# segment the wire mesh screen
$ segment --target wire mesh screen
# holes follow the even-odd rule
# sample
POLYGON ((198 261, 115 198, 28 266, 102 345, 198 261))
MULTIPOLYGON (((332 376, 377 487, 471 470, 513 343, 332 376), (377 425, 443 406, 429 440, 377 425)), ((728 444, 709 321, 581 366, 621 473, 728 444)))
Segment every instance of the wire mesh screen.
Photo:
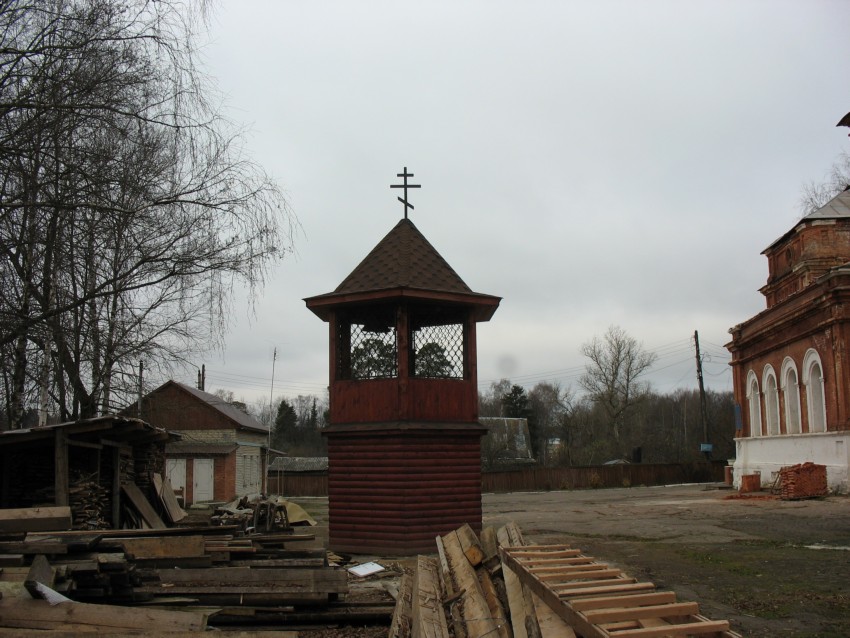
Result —
POLYGON ((411 341, 413 361, 413 375, 417 377, 432 378, 451 378, 460 379, 464 378, 464 333, 461 317, 456 313, 438 309, 416 309, 412 314, 412 337, 411 341))
POLYGON ((398 376, 398 361, 397 338, 394 311, 390 308, 374 308, 362 310, 356 314, 341 318, 338 328, 337 361, 338 377, 342 379, 370 379, 393 378, 398 376))

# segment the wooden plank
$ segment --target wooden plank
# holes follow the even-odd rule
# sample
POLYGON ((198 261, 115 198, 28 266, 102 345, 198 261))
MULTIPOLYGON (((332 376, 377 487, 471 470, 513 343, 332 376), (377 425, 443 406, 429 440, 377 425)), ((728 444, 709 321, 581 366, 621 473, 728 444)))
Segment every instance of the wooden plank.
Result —
POLYGON ((59 530, 69 530, 72 525, 72 518, 70 506, 66 506, 0 509, 0 533, 27 532, 39 532, 59 530))
POLYGON ((585 616, 588 620, 597 624, 648 618, 666 618, 678 616, 687 616, 699 613, 699 604, 694 602, 682 602, 657 605, 623 608, 615 608, 586 611, 585 616))
POLYGON ((9 554, 0 554, 0 568, 5 567, 18 567, 24 565, 24 554, 9 554))
POLYGON ((724 620, 718 621, 710 621, 709 620, 682 624, 670 625, 666 625, 659 627, 650 627, 633 629, 620 631, 616 633, 617 638, 665 638, 671 636, 688 636, 711 635, 718 635, 729 630, 729 622, 724 620))
MULTIPOLYGON (((436 536, 436 542, 438 553, 438 559, 441 568, 440 573, 442 584, 448 600, 454 600, 456 597, 456 591, 444 546, 441 536, 436 536)), ((456 638, 467 638, 467 632, 460 610, 457 605, 453 604, 449 606, 449 615, 456 638)))
POLYGON ((496 635, 496 625, 490 617, 490 611, 473 568, 463 551, 460 539, 455 531, 441 537, 451 575, 455 584, 456 591, 462 592, 462 615, 469 636, 474 637, 496 635))
POLYGON ((492 559, 498 559, 498 538, 496 527, 488 526, 483 529, 480 535, 481 546, 485 556, 484 562, 489 564, 492 559))
POLYGON ((557 614, 535 594, 531 593, 541 638, 577 638, 574 630, 557 614))
POLYGON ((468 524, 465 524, 456 531, 463 552, 472 566, 476 567, 482 563, 485 557, 484 553, 479 540, 476 534, 468 524))
POLYGON ((569 601, 572 607, 578 611, 620 607, 621 608, 648 605, 654 605, 675 602, 676 596, 674 592, 653 592, 653 593, 624 596, 614 596, 583 598, 569 601))
POLYGON ((398 595, 391 622, 388 638, 409 638, 411 637, 413 576, 408 572, 404 572, 402 576, 399 588, 398 595))
POLYGON ((38 584, 53 588, 56 575, 56 571, 49 563, 44 555, 37 555, 33 560, 32 564, 24 582, 24 586, 33 599, 38 599, 43 598, 42 593, 38 591, 38 584))
POLYGON ((172 536, 160 537, 126 538, 122 539, 118 542, 123 548, 125 553, 130 557, 138 560, 164 558, 181 558, 204 557, 206 549, 206 542, 203 535, 192 535, 188 536, 172 536))
POLYGON ((513 638, 512 630, 503 606, 500 600, 491 577, 487 570, 482 568, 477 571, 478 579, 486 602, 490 610, 490 616, 496 624, 497 634, 500 638, 513 638))
POLYGON ((132 483, 124 483, 120 486, 124 493, 145 522, 153 529, 162 529, 167 527, 158 515, 148 500, 136 484, 132 483))
MULTIPOLYGON (((503 563, 502 570, 504 578, 513 633, 515 638, 540 638, 541 632, 533 602, 532 595, 521 583, 513 570, 503 563)), ((497 535, 498 544, 508 547, 514 542, 511 531, 507 525, 498 530, 497 535)))
POLYGON ((529 552, 502 547, 500 553, 504 564, 514 570, 521 582, 525 585, 564 620, 575 632, 586 638, 607 638, 607 632, 587 621, 584 615, 574 610, 553 590, 524 568, 522 561, 522 556, 529 556, 529 552), (515 550, 519 556, 512 556, 515 550))
POLYGON ((68 548, 66 544, 59 542, 54 542, 42 541, 36 542, 23 541, 21 542, 0 542, 0 552, 6 552, 18 554, 25 554, 29 555, 38 554, 52 555, 57 554, 68 554, 68 548))
POLYGON ((438 571, 439 567, 436 559, 423 556, 418 556, 413 588, 411 638, 448 638, 449 634, 445 615, 442 604, 442 599, 438 571))
POLYGON ((171 523, 175 524, 180 522, 188 516, 187 512, 180 506, 174 493, 171 483, 167 477, 163 477, 157 473, 152 473, 151 477, 154 488, 158 496, 171 523))
POLYGON ((19 598, 14 600, 0 600, 0 625, 7 627, 18 627, 38 629, 63 629, 66 624, 84 627, 89 631, 98 628, 142 630, 146 632, 151 631, 203 631, 206 627, 208 614, 200 611, 177 611, 136 607, 123 607, 72 602, 59 604, 52 606, 43 600, 24 600, 19 598))

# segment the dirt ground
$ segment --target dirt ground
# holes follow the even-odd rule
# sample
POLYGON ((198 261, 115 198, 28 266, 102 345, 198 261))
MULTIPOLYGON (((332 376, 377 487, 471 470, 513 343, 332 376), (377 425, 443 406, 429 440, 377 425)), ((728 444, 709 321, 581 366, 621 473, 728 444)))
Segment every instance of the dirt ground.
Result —
MULTIPOLYGON (((736 493, 711 486, 690 485, 684 486, 483 495, 484 526, 498 526, 512 520, 519 524, 527 541, 535 543, 567 543, 638 578, 675 591, 680 599, 699 602, 703 613, 710 618, 731 620, 732 628, 750 638, 850 637, 850 497, 843 496, 801 501, 783 501, 763 495, 755 498, 734 498, 736 493)), ((327 499, 294 499, 320 521, 320 536, 327 521, 327 499)))

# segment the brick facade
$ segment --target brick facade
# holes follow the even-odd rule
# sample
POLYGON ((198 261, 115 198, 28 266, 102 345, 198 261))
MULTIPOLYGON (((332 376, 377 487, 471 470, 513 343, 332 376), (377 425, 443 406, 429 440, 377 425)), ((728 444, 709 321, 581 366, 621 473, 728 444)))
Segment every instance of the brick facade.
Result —
POLYGON ((185 503, 195 503, 198 476, 194 461, 201 459, 213 459, 212 501, 227 502, 245 494, 265 490, 265 470, 268 430, 251 417, 218 397, 176 382, 170 381, 143 398, 142 413, 146 419, 166 429, 183 435, 183 441, 166 446, 167 457, 185 459, 186 465, 185 503), (260 479, 259 486, 253 481, 246 485, 244 459, 247 455, 250 459, 251 473, 258 472, 260 479))
POLYGON ((726 346, 732 355, 733 389, 741 415, 737 442, 736 475, 761 470, 763 482, 770 482, 783 466, 807 462, 823 462, 831 474, 831 485, 840 489, 847 483, 848 451, 845 436, 850 430, 850 279, 850 191, 845 191, 820 210, 805 217, 763 252, 768 260, 769 279, 760 292, 765 296, 767 309, 731 329, 732 341, 726 346))

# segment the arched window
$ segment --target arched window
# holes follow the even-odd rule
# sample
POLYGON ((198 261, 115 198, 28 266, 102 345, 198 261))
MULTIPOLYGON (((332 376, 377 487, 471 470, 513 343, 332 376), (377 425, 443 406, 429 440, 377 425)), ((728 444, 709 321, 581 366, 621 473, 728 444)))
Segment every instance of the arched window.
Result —
POLYGON ((785 410, 786 430, 788 434, 797 434, 801 433, 801 409, 799 385, 796 365, 791 357, 786 357, 782 366, 781 387, 785 400, 785 410))
POLYGON ((754 372, 750 369, 747 379, 747 386, 748 412, 750 428, 750 436, 761 436, 761 416, 760 397, 758 380, 754 372))
POLYGON ((823 369, 819 355, 814 349, 809 349, 805 354, 803 366, 803 382, 806 390, 808 426, 809 432, 826 432, 826 413, 824 383, 823 369))
POLYGON ((780 435, 779 416, 779 398, 775 372, 771 365, 767 365, 764 370, 763 379, 767 431, 768 436, 780 435))

